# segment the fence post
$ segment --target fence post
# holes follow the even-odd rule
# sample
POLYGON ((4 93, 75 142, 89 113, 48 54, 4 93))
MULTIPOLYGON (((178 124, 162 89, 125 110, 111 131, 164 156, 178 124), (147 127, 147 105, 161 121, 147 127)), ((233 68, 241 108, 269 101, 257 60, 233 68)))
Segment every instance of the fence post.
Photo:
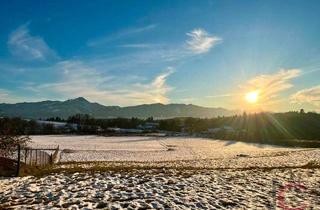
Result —
POLYGON ((18 154, 17 167, 16 176, 18 177, 19 176, 20 168, 20 156, 21 148, 19 143, 18 145, 18 154))
POLYGON ((33 150, 30 149, 29 154, 30 152, 30 159, 29 157, 31 167, 32 165, 32 160, 33 150))
POLYGON ((39 153, 41 154, 41 161, 40 161, 40 165, 43 166, 44 164, 43 164, 43 161, 44 161, 44 152, 39 153), (42 154, 41 154, 42 153, 42 154))
POLYGON ((36 160, 35 165, 37 165, 38 157, 38 150, 34 150, 36 151, 36 160))
POLYGON ((26 165, 27 163, 27 149, 25 148, 24 152, 25 154, 25 158, 24 156, 25 162, 26 165))

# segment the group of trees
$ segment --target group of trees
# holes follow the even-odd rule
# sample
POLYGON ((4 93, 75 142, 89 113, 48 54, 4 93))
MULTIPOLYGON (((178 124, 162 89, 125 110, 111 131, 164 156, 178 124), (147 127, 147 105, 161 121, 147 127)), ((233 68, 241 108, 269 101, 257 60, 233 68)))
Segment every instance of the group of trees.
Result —
POLYGON ((136 128, 140 125, 143 124, 148 121, 153 120, 153 118, 149 118, 146 120, 135 118, 122 118, 102 119, 97 119, 93 118, 88 115, 84 115, 78 114, 73 116, 72 116, 67 119, 66 122, 72 124, 78 124, 82 129, 87 126, 88 127, 93 127, 97 128, 98 127, 103 129, 107 129, 109 127, 130 128, 136 128))
POLYGON ((222 128, 226 126, 233 128, 233 132, 227 131, 216 132, 215 136, 224 139, 234 139, 263 141, 283 139, 295 139, 316 140, 320 140, 320 114, 315 113, 293 112, 288 112, 286 113, 264 113, 250 114, 242 113, 244 114, 228 117, 221 117, 209 119, 188 118, 164 120, 165 121, 160 122, 160 127, 162 126, 169 130, 177 131, 179 128, 179 123, 188 133, 197 133, 206 131, 211 128, 222 128))
POLYGON ((97 119, 93 118, 88 115, 77 114, 77 115, 72 116, 67 119, 63 119, 54 117, 46 119, 41 119, 41 122, 37 122, 36 120, 26 120, 19 118, 0 118, 0 130, 2 130, 8 126, 12 128, 12 132, 21 135, 31 135, 60 134, 67 133, 90 134, 95 134, 104 130, 107 132, 107 128, 114 127, 125 128, 129 129, 132 128, 136 128, 140 125, 143 125, 144 123, 153 121, 153 118, 149 118, 145 120, 136 118, 124 118, 102 119, 97 119), (47 123, 43 123, 43 121, 57 122, 61 123, 65 123, 65 126, 56 126, 53 124, 47 123))
POLYGON ((55 129, 53 125, 49 124, 39 124, 37 121, 33 120, 26 120, 19 118, 0 118, 0 131, 2 131, 5 129, 10 128, 10 134, 21 135, 28 135, 49 134, 55 134, 61 132, 56 129, 55 129))

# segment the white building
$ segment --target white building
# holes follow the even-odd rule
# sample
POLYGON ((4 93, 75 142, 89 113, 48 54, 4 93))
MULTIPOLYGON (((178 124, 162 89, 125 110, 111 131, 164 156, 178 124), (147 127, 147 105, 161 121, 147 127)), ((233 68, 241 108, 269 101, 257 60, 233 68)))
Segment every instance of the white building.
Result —
POLYGON ((78 125, 73 123, 59 122, 51 121, 37 120, 36 122, 40 125, 52 125, 54 128, 59 129, 67 128, 71 128, 75 130, 79 129, 78 128, 78 125))
POLYGON ((235 129, 233 127, 229 126, 222 126, 224 127, 216 128, 210 128, 208 129, 208 133, 216 133, 221 131, 230 132, 235 132, 235 129))

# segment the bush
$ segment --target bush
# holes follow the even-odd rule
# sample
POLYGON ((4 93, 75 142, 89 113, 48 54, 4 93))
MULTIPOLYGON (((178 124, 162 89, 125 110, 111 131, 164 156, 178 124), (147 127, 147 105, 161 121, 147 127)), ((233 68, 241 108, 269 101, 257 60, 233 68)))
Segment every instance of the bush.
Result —
POLYGON ((28 136, 24 136, 5 134, 0 134, 0 156, 5 157, 9 157, 14 154, 14 153, 17 149, 18 144, 19 145, 23 147, 24 146, 30 141, 30 138, 28 136))

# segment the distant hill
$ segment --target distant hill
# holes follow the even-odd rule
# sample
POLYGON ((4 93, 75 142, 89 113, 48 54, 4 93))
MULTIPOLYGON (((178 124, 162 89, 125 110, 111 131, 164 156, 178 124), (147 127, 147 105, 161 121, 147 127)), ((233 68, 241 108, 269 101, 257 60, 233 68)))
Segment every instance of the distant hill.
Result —
POLYGON ((29 118, 34 119, 54 117, 68 118, 70 116, 77 114, 88 114, 95 118, 111 118, 120 117, 129 118, 133 117, 142 118, 146 118, 151 116, 158 119, 161 118, 188 117, 209 118, 220 116, 229 116, 239 113, 236 111, 232 111, 221 108, 209 108, 188 104, 190 105, 182 104, 170 104, 166 105, 158 103, 154 104, 145 104, 141 105, 124 107, 116 106, 106 106, 96 103, 92 103, 80 96, 79 98, 62 101, 56 101, 28 102, 12 104, 0 104, 0 116, 17 117, 29 118))

